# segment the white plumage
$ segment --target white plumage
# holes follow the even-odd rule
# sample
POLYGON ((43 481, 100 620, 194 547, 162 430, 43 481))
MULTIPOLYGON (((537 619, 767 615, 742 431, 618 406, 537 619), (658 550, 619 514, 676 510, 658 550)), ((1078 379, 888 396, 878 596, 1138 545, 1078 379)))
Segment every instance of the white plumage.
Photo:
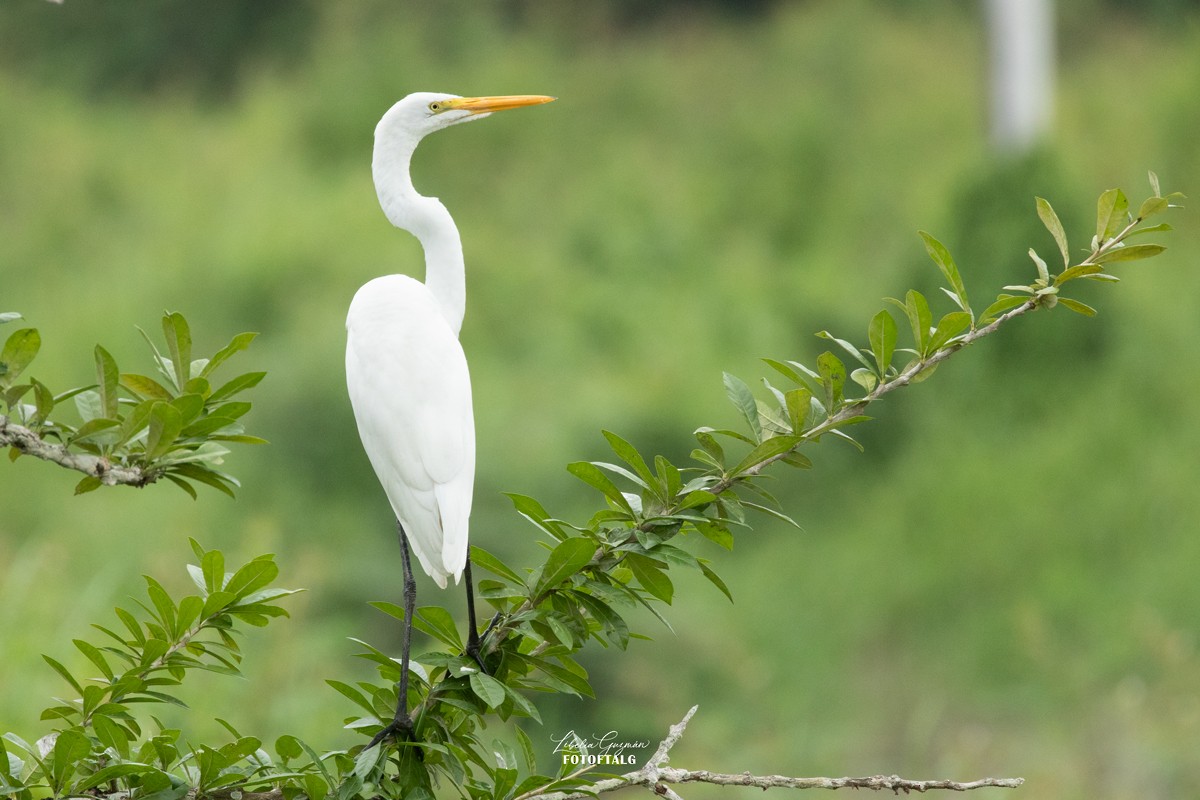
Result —
POLYGON ((457 583, 465 564, 475 462, 475 442, 469 373, 463 349, 425 285, 405 275, 390 275, 371 280, 356 293, 347 318, 348 340, 346 362, 348 390, 365 451, 424 571, 444 589, 451 575, 457 583))
POLYGON ((378 197, 388 220, 419 238, 425 251, 426 282, 400 274, 372 279, 358 290, 348 311, 346 365, 348 391, 365 451, 423 569, 444 589, 450 576, 457 582, 466 564, 475 462, 475 440, 469 372, 458 337, 465 309, 465 278, 461 241, 451 215, 437 199, 419 195, 412 185, 409 168, 416 145, 428 133, 499 110, 547 102, 554 98, 535 96, 465 98, 450 94, 416 93, 396 103, 377 124, 372 169, 378 197))

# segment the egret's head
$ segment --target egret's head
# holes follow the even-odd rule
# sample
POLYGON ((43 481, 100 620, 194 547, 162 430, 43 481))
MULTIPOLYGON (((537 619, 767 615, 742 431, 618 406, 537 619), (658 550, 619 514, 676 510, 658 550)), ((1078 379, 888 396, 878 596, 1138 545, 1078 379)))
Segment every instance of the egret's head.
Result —
POLYGON ((376 138, 386 135, 397 135, 419 139, 430 133, 458 123, 483 118, 496 111, 551 102, 553 97, 534 95, 467 97, 441 93, 419 92, 407 96, 393 105, 385 114, 376 127, 376 138))

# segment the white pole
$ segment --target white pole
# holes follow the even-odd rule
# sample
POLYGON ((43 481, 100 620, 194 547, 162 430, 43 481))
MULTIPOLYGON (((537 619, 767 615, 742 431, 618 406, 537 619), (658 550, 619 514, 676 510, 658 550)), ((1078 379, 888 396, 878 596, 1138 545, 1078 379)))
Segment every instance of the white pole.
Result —
POLYGON ((987 21, 991 56, 991 137, 993 145, 998 150, 1015 153, 1025 152, 1043 135, 1050 131, 1053 113, 1054 75, 1055 56, 1053 0, 986 0, 987 21))

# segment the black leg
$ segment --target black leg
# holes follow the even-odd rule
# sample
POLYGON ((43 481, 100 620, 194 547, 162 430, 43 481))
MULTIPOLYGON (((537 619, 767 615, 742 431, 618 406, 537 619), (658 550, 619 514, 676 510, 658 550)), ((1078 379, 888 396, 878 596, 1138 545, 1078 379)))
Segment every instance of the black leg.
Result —
POLYGON ((468 621, 468 639, 466 649, 466 655, 470 656, 477 663, 481 670, 486 671, 482 659, 478 629, 474 603, 473 582, 469 552, 464 567, 464 574, 466 586, 468 621))
POLYGON ((402 566, 404 589, 404 625, 402 645, 401 673, 397 688, 398 699, 393 721, 374 736, 366 749, 374 746, 388 736, 394 736, 411 741, 413 736, 413 722, 407 710, 407 704, 412 623, 415 606, 416 586, 411 567, 409 547, 403 527, 398 520, 397 525, 402 557, 402 566))

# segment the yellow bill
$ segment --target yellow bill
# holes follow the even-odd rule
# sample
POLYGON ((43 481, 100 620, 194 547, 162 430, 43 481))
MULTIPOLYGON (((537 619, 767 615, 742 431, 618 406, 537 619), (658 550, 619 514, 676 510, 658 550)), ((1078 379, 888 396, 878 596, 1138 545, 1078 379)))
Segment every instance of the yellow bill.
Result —
POLYGON ((504 96, 466 97, 452 99, 445 101, 445 108, 468 111, 473 114, 486 113, 553 102, 556 98, 550 96, 536 95, 512 95, 504 96))

